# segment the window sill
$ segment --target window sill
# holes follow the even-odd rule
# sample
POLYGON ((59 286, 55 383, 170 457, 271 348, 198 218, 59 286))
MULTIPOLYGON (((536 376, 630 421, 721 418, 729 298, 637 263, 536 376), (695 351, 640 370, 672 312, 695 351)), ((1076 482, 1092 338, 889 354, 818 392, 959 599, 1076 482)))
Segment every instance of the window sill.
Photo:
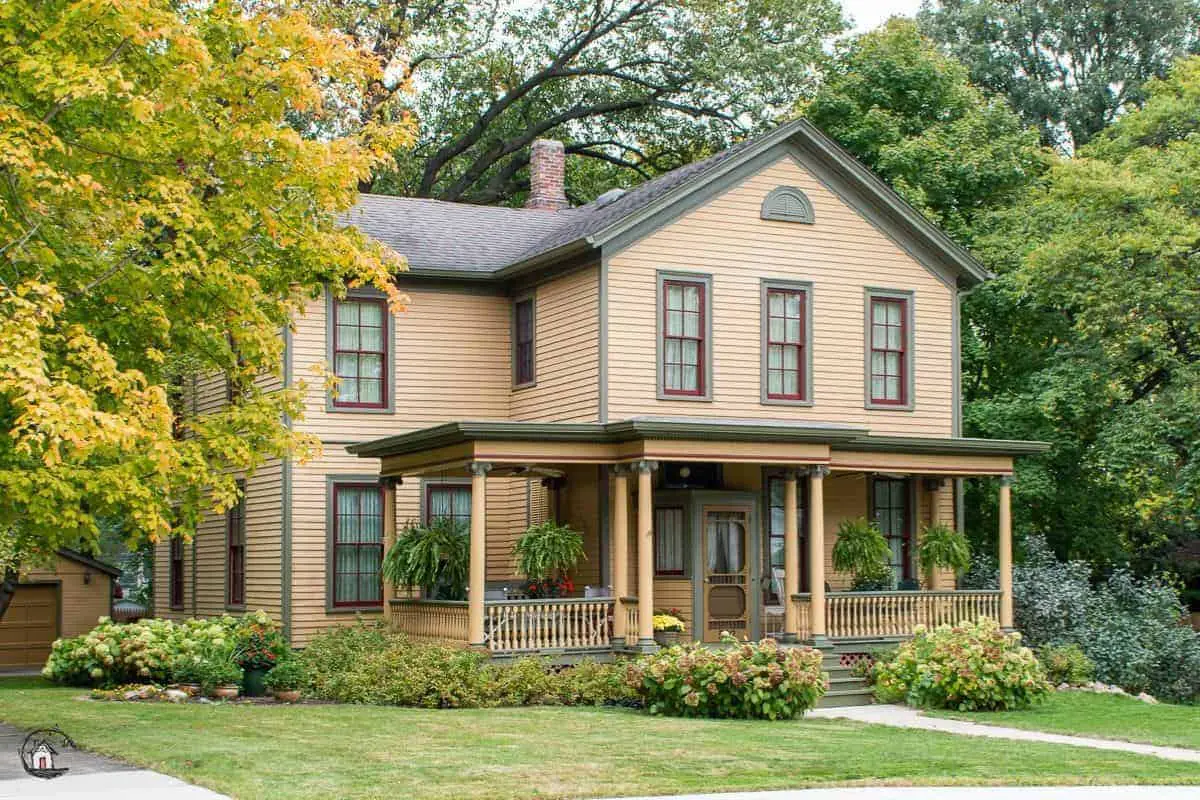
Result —
POLYGON ((657 396, 657 400, 668 401, 699 402, 712 402, 711 394, 696 395, 680 394, 672 394, 659 390, 657 396))
POLYGON ((381 604, 353 606, 340 606, 326 605, 326 614, 350 614, 373 613, 383 613, 383 605, 381 604))
POLYGON ((798 399, 778 398, 764 397, 759 401, 763 405, 772 405, 802 407, 813 407, 814 403, 812 399, 798 399))
POLYGON ((910 412, 914 410, 914 403, 898 404, 876 403, 868 402, 864 404, 864 408, 868 410, 891 411, 905 411, 910 412))
POLYGON ((513 384, 511 388, 515 391, 534 388, 538 385, 536 379, 535 380, 528 382, 517 384, 513 384))
POLYGON ((227 611, 243 613, 246 611, 247 607, 245 604, 236 605, 230 604, 226 604, 224 608, 226 612, 227 611))
POLYGON ((331 403, 326 403, 326 413, 359 414, 395 414, 394 406, 378 407, 373 407, 367 406, 363 407, 341 406, 331 403))

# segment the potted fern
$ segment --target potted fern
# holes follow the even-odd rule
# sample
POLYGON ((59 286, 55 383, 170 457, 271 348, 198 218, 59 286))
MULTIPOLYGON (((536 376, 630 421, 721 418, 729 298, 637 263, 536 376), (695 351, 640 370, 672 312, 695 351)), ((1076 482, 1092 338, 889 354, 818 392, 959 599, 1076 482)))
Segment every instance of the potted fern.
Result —
POLYGON ((551 521, 529 527, 519 538, 514 548, 518 570, 528 578, 528 591, 531 597, 562 597, 570 595, 575 588, 569 572, 582 560, 586 558, 582 535, 568 526, 551 521))
POLYGON ((917 550, 918 562, 929 572, 931 580, 933 571, 940 568, 953 570, 956 576, 965 572, 971 565, 970 549, 965 535, 945 524, 938 523, 924 527, 921 532, 920 540, 917 550))
POLYGON ((382 578, 396 585, 420 587, 425 598, 439 600, 465 600, 469 568, 469 531, 465 525, 441 516, 427 525, 409 523, 385 556, 381 569, 382 578))
POLYGON ((835 570, 853 575, 852 591, 878 591, 890 588, 891 580, 890 560, 891 552, 886 539, 874 523, 861 518, 845 520, 839 525, 832 553, 832 562, 835 570))

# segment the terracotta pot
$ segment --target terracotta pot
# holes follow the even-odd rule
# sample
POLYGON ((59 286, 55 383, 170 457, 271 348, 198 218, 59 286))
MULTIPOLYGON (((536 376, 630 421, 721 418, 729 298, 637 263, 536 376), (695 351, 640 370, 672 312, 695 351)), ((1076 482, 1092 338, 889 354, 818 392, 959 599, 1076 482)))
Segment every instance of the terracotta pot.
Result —
POLYGON ((665 648, 675 646, 681 642, 683 634, 679 631, 667 631, 655 631, 654 636, 655 640, 660 646, 665 648))
POLYGON ((189 696, 194 697, 200 694, 201 688, 198 683, 180 683, 179 686, 180 690, 186 692, 189 696))
POLYGON ((282 703, 294 703, 298 701, 301 695, 301 691, 297 689, 284 690, 277 689, 272 692, 275 700, 282 703))
POLYGON ((213 691, 213 696, 220 699, 231 700, 236 698, 239 693, 239 688, 235 685, 225 685, 216 687, 213 691))

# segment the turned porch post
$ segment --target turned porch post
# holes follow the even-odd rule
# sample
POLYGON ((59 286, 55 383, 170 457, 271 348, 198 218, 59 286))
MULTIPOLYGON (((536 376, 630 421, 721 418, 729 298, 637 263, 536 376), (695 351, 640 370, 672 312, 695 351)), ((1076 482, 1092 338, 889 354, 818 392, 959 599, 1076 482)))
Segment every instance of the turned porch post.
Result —
POLYGON ((1009 630, 1013 628, 1012 546, 1011 513, 1011 476, 1000 477, 999 497, 999 538, 998 549, 999 571, 999 623, 1002 629, 1009 630))
POLYGON ((652 475, 657 466, 657 462, 641 461, 634 465, 638 478, 637 549, 638 561, 638 649, 652 649, 655 643, 653 636, 653 565, 654 553, 653 530, 653 498, 652 475))
POLYGON ((468 637, 470 646, 482 648, 486 646, 484 635, 484 602, 486 590, 486 475, 491 469, 491 463, 474 462, 469 465, 471 476, 470 556, 469 565, 468 616, 468 637))
POLYGON ((799 592, 800 580, 799 572, 800 566, 798 515, 798 484, 797 473, 792 469, 784 474, 784 558, 785 562, 784 575, 784 595, 782 599, 784 610, 783 640, 787 642, 796 642, 798 630, 798 610, 793 596, 799 592))
MULTIPOLYGON (((396 487, 402 483, 402 478, 393 476, 381 478, 383 507, 383 553, 385 557, 396 541, 396 487)), ((391 602, 395 596, 395 586, 392 582, 381 577, 384 620, 390 622, 391 602)))
POLYGON ((613 483, 612 502, 609 516, 612 522, 613 574, 614 603, 613 608, 613 646, 624 646, 627 632, 626 628, 627 618, 622 599, 628 595, 628 528, 629 508, 628 469, 618 464, 612 468, 613 483))
POLYGON ((826 632, 825 567, 823 480, 829 473, 829 466, 819 465, 811 468, 809 475, 809 564, 811 597, 810 620, 811 635, 813 644, 819 646, 828 644, 826 632))

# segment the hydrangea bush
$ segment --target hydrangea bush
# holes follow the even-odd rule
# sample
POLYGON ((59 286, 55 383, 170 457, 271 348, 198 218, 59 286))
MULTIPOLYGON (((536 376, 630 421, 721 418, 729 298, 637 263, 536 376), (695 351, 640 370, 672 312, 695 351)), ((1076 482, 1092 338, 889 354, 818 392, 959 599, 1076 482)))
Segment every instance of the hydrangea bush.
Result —
POLYGON ((274 640, 282 641, 275 624, 265 612, 260 611, 237 618, 228 615, 211 619, 190 619, 180 622, 161 619, 145 619, 127 624, 114 623, 109 617, 101 617, 96 628, 83 635, 55 641, 42 675, 58 683, 86 686, 110 686, 128 683, 170 682, 183 662, 203 660, 205 653, 218 652, 232 655, 241 649, 243 635, 250 630, 265 632, 274 640))
POLYGON ((871 669, 870 678, 877 698, 882 702, 905 702, 916 707, 954 709, 965 711, 1020 709, 1044 699, 1051 690, 1044 671, 1033 652, 1021 644, 1020 634, 1004 634, 994 620, 981 617, 978 622, 939 626, 935 631, 918 625, 911 640, 901 643, 891 658, 876 660, 871 669))
POLYGON ((722 641, 730 647, 718 651, 696 644, 682 645, 663 650, 627 667, 627 683, 639 692, 651 713, 676 716, 757 719, 791 719, 814 707, 827 688, 828 676, 821 671, 821 652, 810 648, 785 648, 769 637, 757 643, 738 643, 731 635, 723 634, 722 641))

